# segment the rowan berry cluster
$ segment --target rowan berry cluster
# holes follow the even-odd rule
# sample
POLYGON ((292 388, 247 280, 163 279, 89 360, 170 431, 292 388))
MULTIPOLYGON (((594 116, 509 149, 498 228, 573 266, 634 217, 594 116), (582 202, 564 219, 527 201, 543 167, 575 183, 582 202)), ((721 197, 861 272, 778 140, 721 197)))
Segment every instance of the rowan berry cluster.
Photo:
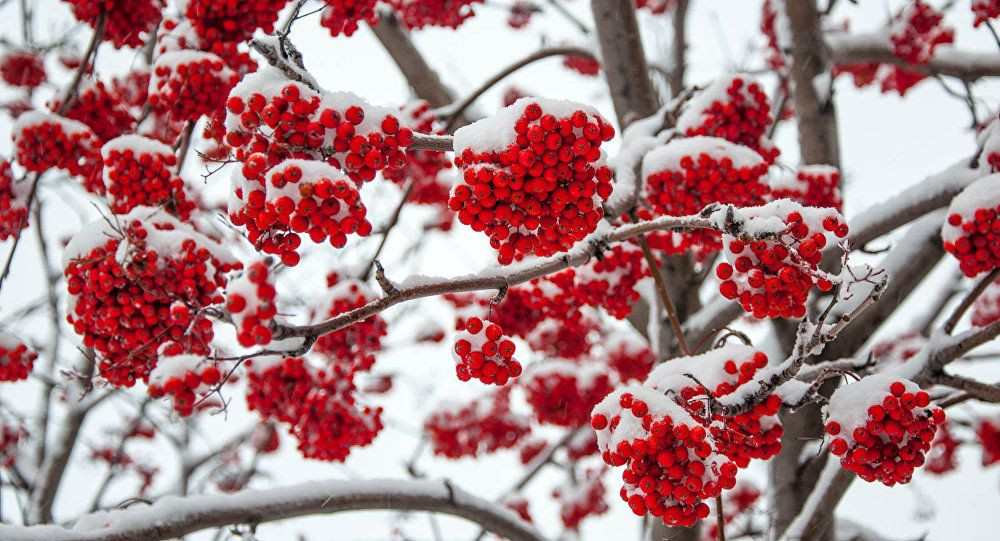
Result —
MULTIPOLYGON (((450 177, 453 170, 452 162, 445 152, 425 150, 412 150, 406 152, 406 161, 399 167, 388 167, 383 170, 383 177, 403 187, 408 183, 412 183, 407 201, 419 204, 446 206, 449 199, 452 181, 450 177)), ((401 108, 401 116, 410 123, 412 130, 417 133, 432 134, 443 134, 437 125, 437 120, 426 101, 419 100, 410 103, 401 108)))
POLYGON ((840 212, 843 205, 840 187, 841 177, 839 170, 835 167, 823 165, 802 165, 794 176, 770 180, 770 195, 772 199, 790 199, 805 206, 827 208, 832 208, 840 212))
POLYGON ((0 56, 0 78, 9 85, 27 88, 36 88, 46 81, 46 73, 42 58, 28 51, 11 50, 0 56))
POLYGON ((404 25, 411 29, 419 29, 428 26, 434 26, 455 29, 475 14, 473 10, 473 4, 484 3, 484 0, 388 0, 388 3, 404 25))
POLYGON ((757 83, 738 76, 727 76, 719 79, 712 83, 691 100, 678 118, 677 125, 678 131, 688 136, 707 136, 719 138, 748 147, 760 154, 768 164, 773 164, 780 152, 770 142, 766 135, 773 121, 770 102, 766 94, 757 83))
POLYGON ((894 54, 909 63, 921 65, 929 63, 934 54, 934 50, 941 44, 954 42, 954 30, 942 26, 943 15, 929 4, 916 0, 905 7, 895 20, 889 37, 893 45, 894 54))
POLYGON ((0 467, 8 468, 15 464, 18 454, 18 446, 20 441, 23 436, 27 436, 27 431, 22 427, 4 423, 0 425, 0 467))
POLYGON ((594 77, 599 74, 601 65, 597 59, 591 56, 577 55, 565 55, 562 62, 565 67, 580 74, 585 76, 594 77))
POLYGON ((761 240, 743 240, 723 234, 726 260, 716 265, 716 275, 721 280, 720 291, 725 298, 738 300, 745 310, 758 319, 782 317, 787 318, 804 316, 806 298, 814 285, 822 291, 829 291, 833 286, 832 280, 818 271, 823 249, 832 240, 845 238, 849 229, 835 210, 803 207, 789 200, 778 200, 767 205, 746 210, 757 217, 778 217, 786 224, 787 228, 776 236, 761 240))
POLYGON ((284 161, 267 171, 263 182, 250 179, 260 175, 259 171, 266 167, 263 155, 257 154, 249 156, 241 171, 233 171, 233 196, 230 200, 229 215, 233 224, 246 227, 249 240, 257 249, 265 253, 278 255, 286 266, 295 266, 300 260, 301 235, 305 234, 315 243, 328 241, 330 245, 339 248, 346 245, 348 235, 368 236, 373 228, 366 218, 367 212, 355 183, 341 173, 338 169, 323 162, 305 159, 293 159, 284 161))
POLYGON ((532 406, 536 418, 539 422, 573 428, 585 425, 594 406, 613 390, 613 384, 605 366, 595 362, 580 363, 561 359, 548 359, 539 365, 534 365, 524 379, 523 385, 528 403, 532 406))
POLYGON ((843 467, 854 472, 867 482, 879 481, 887 486, 908 483, 911 479, 913 471, 923 465, 938 426, 945 421, 945 412, 939 408, 931 408, 929 395, 912 382, 886 374, 877 374, 838 389, 830 399, 826 431, 831 437, 830 452, 839 457, 843 467))
POLYGON ((159 56, 154 63, 150 84, 149 101, 151 109, 161 114, 169 113, 172 119, 194 122, 202 116, 211 114, 219 110, 224 106, 228 93, 239 80, 239 75, 227 66, 221 58, 211 53, 189 50, 168 52, 159 56))
POLYGON ((617 374, 620 380, 625 382, 632 381, 642 381, 647 377, 654 364, 656 356, 644 340, 622 333, 617 333, 605 339, 605 350, 604 355, 608 364, 617 374))
POLYGON ((157 141, 138 135, 125 135, 107 142, 101 149, 103 161, 103 179, 110 201, 111 211, 116 214, 124 214, 139 206, 161 206, 182 220, 187 220, 195 205, 186 195, 183 180, 174 174, 178 159, 171 148, 157 141))
POLYGON ((249 408, 256 411, 264 418, 271 418, 289 425, 289 433, 298 440, 298 448, 304 457, 330 461, 344 461, 352 447, 369 445, 383 426, 381 419, 382 408, 359 404, 354 379, 359 368, 350 364, 337 362, 328 364, 323 368, 316 368, 301 358, 267 359, 258 358, 248 363, 247 403, 249 408))
POLYGON ((612 193, 612 170, 605 165, 600 145, 614 136, 614 128, 593 110, 568 102, 524 98, 493 117, 462 127, 455 133, 456 164, 463 169, 463 179, 455 186, 449 205, 458 215, 459 221, 488 236, 501 264, 507 264, 528 254, 546 256, 566 250, 595 230, 603 215, 601 204, 612 193))
POLYGON ((926 78, 924 74, 913 71, 909 71, 895 65, 874 63, 836 65, 833 70, 834 77, 843 74, 850 74, 856 87, 861 88, 878 81, 882 93, 889 93, 894 91, 900 96, 904 96, 908 90, 926 78))
POLYGON ((228 67, 241 76, 257 70, 257 64, 242 47, 243 41, 223 41, 207 39, 199 35, 189 20, 167 18, 162 21, 156 45, 156 54, 161 55, 175 51, 197 50, 213 54, 222 59, 228 67))
POLYGON ((559 504, 560 508, 560 517, 564 525, 568 530, 575 531, 579 529, 580 522, 585 518, 604 514, 609 508, 604 497, 607 491, 602 479, 604 471, 592 469, 587 471, 582 478, 578 480, 576 484, 569 484, 555 488, 552 494, 559 504))
POLYGON ((983 450, 982 465, 987 466, 1000 462, 1000 424, 987 419, 982 419, 977 423, 976 430, 976 435, 983 450))
POLYGON ((775 0, 764 0, 762 7, 760 29, 766 40, 766 47, 767 51, 766 60, 771 69, 778 71, 783 71, 788 65, 787 59, 778 37, 778 16, 779 12, 775 5, 775 0))
POLYGON ((179 343, 179 352, 207 356, 213 332, 211 322, 197 311, 223 301, 221 290, 225 285, 225 273, 241 267, 221 246, 160 210, 147 207, 138 207, 129 213, 109 222, 98 220, 84 227, 68 244, 64 257, 67 287, 71 300, 67 320, 82 337, 84 345, 95 349, 100 357, 99 367, 101 376, 114 386, 132 386, 137 379, 145 381, 156 363, 157 353, 161 345, 170 342, 179 343))
POLYGON ((246 266, 244 273, 240 276, 229 280, 227 285, 225 305, 237 330, 237 339, 241 346, 250 347, 257 345, 262 346, 269 344, 272 339, 271 323, 277 312, 275 300, 276 290, 270 279, 270 275, 267 264, 262 260, 258 260, 246 266))
POLYGON ((189 20, 200 37, 209 42, 239 42, 249 40, 257 29, 262 29, 264 33, 271 34, 280 12, 289 0, 189 0, 186 5, 184 15, 189 20))
POLYGON ((974 27, 978 27, 991 19, 1000 18, 1000 0, 974 0, 971 6, 975 18, 973 23, 974 27))
POLYGON ((528 419, 511 411, 509 393, 508 389, 501 389, 493 394, 459 407, 441 408, 426 419, 424 427, 428 435, 434 454, 454 459, 465 457, 472 457, 516 446, 520 440, 530 432, 530 423, 528 419))
MULTIPOLYGON (((125 101, 119 93, 119 89, 125 90, 120 82, 117 86, 113 83, 110 89, 101 81, 97 81, 80 90, 77 96, 70 103, 64 114, 68 118, 79 121, 88 126, 102 143, 107 142, 134 129, 136 120, 129 108, 131 104, 125 101)), ((52 110, 57 110, 61 104, 57 99, 52 105, 52 110)))
POLYGON ((988 286, 986 290, 978 297, 972 307, 971 314, 971 324, 976 327, 984 327, 1000 319, 1000 283, 994 282, 988 286))
MULTIPOLYGON (((374 354, 381 349, 381 342, 387 331, 387 324, 381 316, 375 314, 359 322, 320 337, 314 346, 315 350, 341 362, 348 362, 365 369, 371 368, 375 360, 374 354)), ((329 308, 324 318, 333 317, 365 305, 377 299, 378 295, 361 280, 339 277, 335 272, 327 276, 328 300, 329 308)))
POLYGON ((137 48, 144 44, 144 35, 152 31, 155 25, 161 19, 161 12, 165 7, 163 0, 65 0, 70 4, 74 17, 94 28, 99 18, 104 17, 102 40, 111 42, 116 48, 128 47, 137 48))
POLYGON ((556 357, 568 359, 579 359, 590 352, 594 335, 599 332, 600 328, 596 320, 588 316, 581 310, 574 310, 562 317, 553 316, 540 322, 526 337, 528 343, 532 350, 549 357, 556 357))
POLYGON ((514 29, 521 29, 528 25, 535 11, 538 9, 534 3, 529 0, 518 0, 511 4, 507 20, 507 24, 514 29))
POLYGON ((14 179, 10 163, 6 160, 0 160, 0 241, 17 236, 28 223, 28 210, 26 204, 27 192, 26 194, 27 183, 23 182, 19 183, 14 179))
POLYGON ((618 319, 623 319, 631 313, 633 304, 640 298, 636 286, 640 280, 652 276, 641 251, 635 246, 628 244, 618 244, 598 258, 584 266, 569 271, 573 278, 572 290, 565 292, 571 297, 575 297, 579 303, 602 308, 610 315, 618 319))
POLYGON ((181 416, 190 416, 196 409, 202 409, 219 404, 206 400, 208 395, 223 378, 222 372, 217 364, 204 356, 178 353, 171 351, 177 349, 176 345, 169 345, 161 351, 154 369, 150 372, 148 386, 148 395, 156 399, 166 396, 171 397, 173 409, 181 416))
MULTIPOLYGON (((99 143, 91 130, 85 124, 56 115, 36 110, 25 113, 18 118, 13 127, 13 137, 17 162, 27 171, 41 173, 53 168, 63 169, 72 176, 92 177, 99 164, 99 143)), ((102 194, 103 186, 99 191, 96 186, 91 185, 92 190, 102 194)))
POLYGON ((34 362, 37 358, 37 353, 29 349, 27 345, 8 333, 0 331, 0 382, 8 381, 17 381, 26 379, 33 368, 34 362))
POLYGON ((927 453, 925 468, 928 472, 939 475, 953 471, 957 468, 957 451, 961 444, 961 442, 955 438, 951 431, 951 423, 947 421, 939 425, 935 439, 931 442, 930 449, 927 453))
POLYGON ((486 384, 505 385, 509 379, 518 377, 522 371, 522 365, 513 357, 516 348, 514 342, 506 338, 500 325, 493 323, 486 324, 479 317, 471 317, 462 322, 454 339, 453 354, 456 364, 456 375, 462 382, 475 378, 486 384))
POLYGON ((359 29, 359 22, 365 22, 371 26, 377 25, 379 18, 375 10, 377 0, 326 0, 326 6, 321 15, 321 25, 327 28, 334 37, 341 35, 350 36, 359 29))
POLYGON ((949 207, 947 221, 941 230, 945 249, 959 260, 961 269, 968 278, 990 271, 1000 266, 1000 174, 995 173, 975 181, 953 199, 949 207))

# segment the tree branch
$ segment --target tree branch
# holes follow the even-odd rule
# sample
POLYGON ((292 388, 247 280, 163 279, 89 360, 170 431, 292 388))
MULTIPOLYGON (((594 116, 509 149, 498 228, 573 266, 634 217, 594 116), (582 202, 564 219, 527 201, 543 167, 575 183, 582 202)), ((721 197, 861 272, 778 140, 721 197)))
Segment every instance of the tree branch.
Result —
POLYGON ((987 288, 1000 276, 1000 268, 993 270, 978 282, 968 292, 943 325, 943 331, 948 334, 951 334, 964 314, 987 288))
POLYGON ((943 75, 957 78, 966 81, 974 81, 981 78, 1000 76, 1000 56, 994 53, 976 53, 961 51, 951 47, 940 47, 927 65, 912 65, 894 54, 892 44, 886 35, 873 33, 848 35, 829 35, 826 40, 830 50, 832 61, 839 65, 865 63, 885 63, 899 66, 907 70, 930 75, 943 75))
POLYGON ((429 66, 421 53, 414 45, 409 34, 392 11, 385 10, 379 12, 380 22, 371 28, 374 34, 396 64, 409 84, 416 96, 427 102, 431 108, 443 107, 455 101, 454 93, 442 83, 437 73, 429 66))
POLYGON ((590 0, 600 49, 602 65, 616 113, 620 130, 624 130, 632 121, 650 116, 658 109, 657 100, 649 73, 636 17, 633 0, 590 0))
POLYGON ((989 384, 973 379, 961 376, 946 374, 942 374, 934 378, 935 383, 943 385, 964 391, 976 399, 991 403, 1000 403, 1000 384, 989 384))

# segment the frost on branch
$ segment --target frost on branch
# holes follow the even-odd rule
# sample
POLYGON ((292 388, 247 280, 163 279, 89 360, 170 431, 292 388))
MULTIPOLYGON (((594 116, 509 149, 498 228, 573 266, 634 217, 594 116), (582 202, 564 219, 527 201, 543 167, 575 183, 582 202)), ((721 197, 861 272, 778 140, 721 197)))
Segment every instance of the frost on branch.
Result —
POLYGON ((857 382, 841 387, 833 394, 827 407, 826 431, 831 437, 830 452, 840 457, 840 464, 868 482, 878 481, 888 486, 910 482, 914 469, 923 465, 938 426, 945 421, 944 409, 929 407, 930 397, 914 383, 889 372, 868 376, 857 382))
POLYGON ((1000 266, 1000 245, 998 231, 1000 227, 1000 173, 994 173, 972 183, 953 199, 949 205, 947 221, 943 226, 941 233, 945 249, 959 260, 960 266, 966 276, 973 277, 992 270, 1000 266))
POLYGON ((223 300, 221 288, 226 285, 225 273, 242 266, 222 246, 161 210, 147 207, 137 207, 127 214, 95 221, 83 227, 72 239, 64 251, 63 262, 70 297, 67 318, 86 346, 94 348, 98 355, 100 375, 114 386, 132 386, 137 379, 145 381, 156 364, 158 348, 165 343, 173 343, 180 352, 207 356, 213 332, 211 322, 199 311, 223 300))
POLYGON ((448 205, 458 213, 459 221, 488 236, 492 247, 498 250, 498 261, 505 265, 526 255, 548 256, 565 251, 594 231, 603 217, 602 204, 612 193, 612 173, 599 146, 614 136, 614 128, 591 107, 564 101, 524 97, 495 115, 459 129, 455 134, 456 165, 463 169, 463 174, 456 182, 448 205))

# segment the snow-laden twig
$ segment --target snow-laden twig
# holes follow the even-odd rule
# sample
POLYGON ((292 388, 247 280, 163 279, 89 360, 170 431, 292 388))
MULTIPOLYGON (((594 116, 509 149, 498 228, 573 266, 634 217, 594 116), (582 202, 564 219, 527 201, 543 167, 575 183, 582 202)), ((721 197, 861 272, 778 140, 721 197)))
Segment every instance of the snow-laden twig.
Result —
POLYGON ((464 518, 482 526, 486 530, 513 541, 544 541, 543 536, 508 509, 472 495, 446 481, 434 480, 380 480, 358 481, 330 480, 264 490, 251 490, 229 495, 200 495, 181 497, 165 497, 150 505, 134 505, 126 509, 91 514, 80 517, 72 529, 59 526, 22 526, 0 525, 0 539, 8 541, 130 541, 139 539, 153 541, 177 538, 197 531, 237 524, 257 524, 304 516, 360 510, 392 510, 421 511, 446 514, 464 518))

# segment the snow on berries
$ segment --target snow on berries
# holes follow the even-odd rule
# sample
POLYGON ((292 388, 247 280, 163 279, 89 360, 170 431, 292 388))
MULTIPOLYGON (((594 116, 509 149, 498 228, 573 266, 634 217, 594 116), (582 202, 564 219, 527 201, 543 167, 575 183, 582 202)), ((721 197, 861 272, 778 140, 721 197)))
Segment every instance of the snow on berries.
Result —
POLYGON ((388 0, 388 3, 404 25, 410 29, 419 29, 428 26, 434 26, 454 29, 463 24, 466 20, 474 15, 473 5, 477 3, 484 3, 484 0, 388 0))
POLYGON ((600 257, 585 265, 568 271, 574 282, 569 296, 575 298, 580 302, 590 306, 603 308, 608 314, 618 319, 623 319, 631 313, 633 305, 640 297, 635 285, 652 274, 646 264, 642 253, 637 247, 627 244, 619 244, 614 246, 600 257))
POLYGON ((509 379, 518 377, 522 371, 522 365, 513 357, 516 347, 513 341, 506 337, 502 328, 494 323, 485 323, 479 317, 471 317, 461 323, 454 339, 453 354, 456 365, 456 374, 460 380, 465 381, 475 378, 486 384, 505 385, 509 379))
POLYGON ((553 489, 552 495, 560 505, 560 517, 564 525, 568 530, 577 531, 582 520, 590 516, 596 516, 604 514, 609 508, 604 496, 607 492, 603 480, 604 469, 590 469, 575 483, 566 483, 553 489))
POLYGON ((952 200, 948 210, 948 216, 941 232, 945 250, 957 258, 964 274, 970 278, 992 270, 1000 266, 1000 173, 995 173, 977 180, 967 187, 952 200))
POLYGON ((305 235, 315 243, 327 242, 334 247, 341 248, 345 246, 349 235, 368 236, 373 229, 366 217, 367 212, 355 183, 336 168, 323 162, 304 159, 290 159, 267 171, 263 181, 251 180, 247 173, 256 178, 259 165, 256 156, 251 156, 241 170, 233 170, 233 186, 229 204, 229 216, 234 225, 246 227, 249 240, 259 250, 265 253, 278 255, 286 266, 295 266, 300 260, 301 235, 305 235))
POLYGON ((28 51, 11 50, 0 56, 0 78, 9 85, 27 88, 36 88, 46 81, 46 73, 42 58, 35 54, 28 51))
POLYGON ((172 407, 180 416, 190 416, 197 408, 202 409, 212 406, 220 406, 221 402, 208 400, 210 394, 223 379, 223 373, 218 364, 202 355, 161 352, 156 365, 149 374, 148 387, 149 396, 153 398, 169 397, 172 401, 172 407))
POLYGON ((453 188, 449 206, 458 213, 459 221, 488 236, 501 264, 507 264, 526 255, 548 256, 565 251, 594 231, 603 217, 602 204, 612 192, 612 170, 605 164, 600 145, 614 137, 614 128, 592 108, 570 102, 524 97, 494 116, 463 127, 455 132, 456 164, 464 170, 453 188))
POLYGON ((28 217, 27 198, 30 184, 26 182, 17 182, 14 178, 11 168, 11 164, 6 160, 0 160, 0 241, 17 236, 28 223, 28 217))
POLYGON ((773 121, 770 102, 766 94, 757 83, 738 76, 726 76, 718 79, 695 96, 687 105, 678 118, 677 123, 677 131, 688 136, 707 136, 721 138, 750 148, 757 152, 770 164, 774 162, 779 152, 768 139, 766 135, 773 121))
MULTIPOLYGON (((813 285, 825 292, 833 288, 835 277, 824 275, 818 268, 822 258, 822 250, 830 243, 847 236, 848 228, 836 210, 805 207, 789 200, 778 200, 762 206, 740 209, 736 212, 749 218, 748 229, 751 239, 736 238, 728 234, 723 235, 725 260, 716 265, 716 275, 721 281, 719 289, 724 298, 738 301, 744 309, 758 319, 782 317, 787 318, 805 316, 805 302, 813 285), (763 238, 754 231, 756 221, 769 228, 783 224, 783 228, 775 234, 763 238)), ((770 228, 769 234, 776 231, 770 228)))
POLYGON ((204 115, 209 115, 223 107, 229 92, 239 80, 239 75, 227 66, 221 58, 211 53, 190 50, 169 52, 159 56, 153 65, 149 91, 149 103, 151 108, 161 114, 169 113, 172 118, 194 122, 204 115))
POLYGON ((1000 0, 974 0, 971 5, 971 9, 975 18, 973 23, 974 27, 978 27, 992 19, 1000 18, 1000 0))
MULTIPOLYGON (((656 148, 644 156, 642 166, 642 176, 645 180, 645 198, 651 209, 638 212, 641 219, 648 219, 656 215, 684 216, 698 213, 709 203, 727 203, 742 207, 762 204, 768 188, 763 179, 769 166, 761 156, 749 148, 715 137, 695 136, 676 140, 656 148)), ((669 254, 692 251, 697 259, 703 260, 721 248, 718 231, 697 230, 690 232, 659 232, 649 236, 650 247, 665 251, 669 254)))
POLYGON ((84 345, 95 349, 98 354, 100 375, 114 386, 131 386, 138 380, 146 380, 155 366, 159 347, 167 342, 179 344, 182 352, 207 356, 213 332, 211 322, 199 310, 223 301, 222 289, 225 285, 225 273, 242 266, 222 246, 161 210, 147 207, 137 207, 127 214, 107 220, 99 219, 82 228, 72 239, 64 251, 63 264, 70 299, 67 320, 82 337, 84 345))
POLYGON ((532 407, 538 422, 568 427, 576 427, 585 425, 594 406, 614 389, 605 364, 592 361, 579 363, 563 359, 547 359, 544 361, 533 365, 523 379, 522 386, 525 391, 527 401, 532 407))
POLYGON ((913 382, 889 373, 879 373, 864 378, 857 382, 838 388, 832 396, 826 409, 827 414, 825 430, 831 436, 830 452, 840 458, 841 465, 868 482, 878 481, 888 486, 909 483, 915 469, 923 465, 938 426, 946 420, 944 410, 930 407, 929 395, 913 382))
POLYGON ((350 364, 335 362, 318 367, 301 358, 258 358, 248 362, 247 404, 263 418, 276 420, 288 425, 289 432, 298 442, 298 448, 304 457, 328 461, 344 461, 353 447, 369 445, 384 426, 381 419, 382 409, 360 403, 354 380, 360 368, 350 364))
POLYGON ((511 411, 509 393, 508 389, 501 389, 490 395, 476 399, 466 405, 444 404, 428 417, 424 425, 434 454, 453 459, 477 456, 516 446, 522 438, 530 433, 530 420, 524 416, 511 411))
POLYGON ((274 24, 278 19, 279 13, 289 0, 189 0, 186 4, 184 15, 192 24, 198 35, 208 42, 239 42, 249 40, 257 29, 262 29, 267 35, 274 32, 274 24))
POLYGON ((99 17, 104 16, 104 27, 102 39, 110 42, 117 48, 127 47, 136 48, 143 46, 147 37, 161 17, 161 12, 165 7, 163 0, 64 0, 70 3, 74 17, 94 28, 99 17))
POLYGON ((111 211, 116 214, 124 214, 139 206, 161 206, 178 218, 186 220, 195 206, 185 192, 183 180, 175 174, 177 159, 172 148, 157 141, 138 135, 125 135, 114 139, 105 144, 101 150, 104 165, 103 178, 110 201, 111 211))
POLYGON ((336 37, 341 35, 350 36, 357 31, 361 22, 374 26, 379 20, 378 15, 375 11, 377 0, 326 0, 326 5, 321 14, 321 25, 327 28, 332 36, 336 37))
MULTIPOLYGON (((319 337, 314 346, 314 350, 340 362, 348 362, 368 370, 375 362, 374 354, 381 350, 382 339, 387 333, 387 324, 380 315, 376 314, 346 327, 319 337)), ((360 280, 340 277, 334 272, 327 277, 327 300, 323 305, 329 307, 325 314, 321 314, 321 319, 327 319, 361 307, 379 298, 377 293, 360 280)))
POLYGON ((317 93, 304 85, 290 81, 279 71, 270 66, 244 77, 231 92, 226 104, 225 143, 236 150, 236 158, 245 164, 244 175, 251 179, 261 177, 270 168, 287 158, 322 160, 342 170, 353 180, 359 184, 373 180, 377 172, 387 167, 400 167, 405 161, 404 149, 413 143, 413 131, 402 123, 393 111, 372 105, 358 96, 344 92, 329 92, 317 93))
POLYGON ((954 30, 942 26, 943 15, 927 3, 917 0, 904 8, 897 16, 893 22, 889 37, 892 43, 894 54, 909 63, 921 65, 929 63, 934 54, 935 49, 942 44, 952 43, 954 39, 954 30))
POLYGON ((256 260, 246 266, 242 275, 229 280, 226 289, 225 306, 237 330, 237 340, 242 347, 263 346, 269 344, 272 339, 271 323, 278 310, 275 303, 276 289, 272 283, 268 266, 263 260, 256 260))
MULTIPOLYGON (((86 124, 101 142, 106 142, 135 129, 136 119, 130 110, 135 104, 129 103, 128 98, 136 99, 126 94, 132 90, 123 86, 120 81, 116 86, 113 81, 111 89, 103 81, 97 81, 81 88, 64 113, 66 117, 86 124)), ((57 100, 52 104, 52 110, 57 110, 62 103, 57 100)), ((146 102, 145 88, 140 106, 146 102)))
POLYGON ((29 349, 28 346, 12 335, 0 330, 0 382, 17 381, 27 379, 37 358, 37 353, 29 349))
MULTIPOLYGON (((16 160, 23 168, 30 172, 41 173, 53 168, 62 169, 72 176, 90 176, 99 165, 99 144, 93 132, 83 123, 50 113, 37 110, 22 114, 15 122, 12 131, 16 160)), ((100 193, 98 186, 91 186, 92 190, 100 193)))
POLYGON ((826 165, 802 165, 794 175, 776 176, 769 179, 770 195, 771 199, 790 199, 806 206, 832 208, 841 211, 843 204, 840 187, 841 177, 839 170, 835 167, 826 165))

